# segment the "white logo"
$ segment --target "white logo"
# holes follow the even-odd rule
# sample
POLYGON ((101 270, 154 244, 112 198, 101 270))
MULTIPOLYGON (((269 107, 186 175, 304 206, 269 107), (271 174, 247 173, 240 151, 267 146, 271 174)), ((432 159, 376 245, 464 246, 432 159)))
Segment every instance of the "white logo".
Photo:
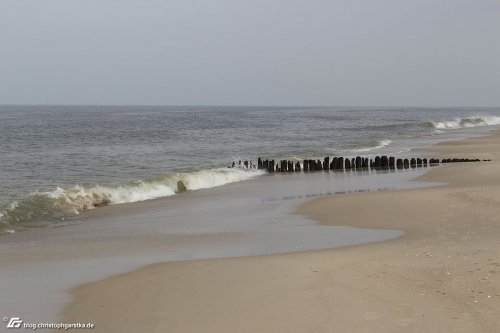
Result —
POLYGON ((11 317, 6 327, 9 328, 20 328, 23 321, 18 317, 11 317))

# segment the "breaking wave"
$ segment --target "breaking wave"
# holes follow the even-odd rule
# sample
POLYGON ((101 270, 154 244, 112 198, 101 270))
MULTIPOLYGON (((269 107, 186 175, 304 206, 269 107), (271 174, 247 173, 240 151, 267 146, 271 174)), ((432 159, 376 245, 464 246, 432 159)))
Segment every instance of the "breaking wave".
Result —
POLYGON ((376 146, 363 148, 353 150, 353 152, 365 152, 374 150, 382 148, 387 146, 391 144, 392 142, 393 141, 387 139, 385 140, 380 140, 378 141, 376 146))
POLYGON ((97 207, 109 205, 135 202, 171 196, 181 192, 215 187, 231 183, 248 180, 264 173, 263 171, 251 169, 227 168, 219 168, 186 173, 181 173, 144 181, 135 181, 116 187, 102 186, 98 185, 90 187, 75 186, 71 188, 63 188, 57 187, 54 191, 40 192, 35 192, 21 200, 14 201, 0 209, 0 223, 6 225, 14 223, 33 222, 41 220, 59 220, 76 215, 83 211, 97 207))
POLYGON ((473 117, 461 118, 457 118, 453 120, 449 120, 435 121, 429 123, 432 127, 439 130, 448 129, 470 128, 475 127, 481 126, 500 125, 500 117, 494 116, 471 116, 473 117))

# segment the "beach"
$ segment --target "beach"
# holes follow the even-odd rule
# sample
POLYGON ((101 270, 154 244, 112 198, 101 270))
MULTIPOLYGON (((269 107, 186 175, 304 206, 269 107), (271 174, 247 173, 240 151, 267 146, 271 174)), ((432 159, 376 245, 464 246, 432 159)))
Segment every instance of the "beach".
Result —
POLYGON ((302 1, 128 1, 118 6, 112 1, 66 0, 0 0, 2 53, 0 95, 0 332, 25 331, 56 332, 78 330, 107 333, 156 332, 190 333, 421 332, 500 332, 500 43, 494 43, 500 30, 499 1, 406 1, 378 2, 320 1, 312 4, 302 1))
POLYGON ((72 301, 62 312, 63 322, 94 322, 99 332, 133 332, 138 331, 161 332, 366 332, 497 332, 500 326, 500 283, 497 276, 499 270, 500 202, 500 133, 496 131, 488 136, 440 144, 422 150, 439 157, 467 157, 493 160, 489 162, 452 164, 432 169, 417 180, 421 181, 446 183, 436 187, 318 197, 301 205, 296 213, 312 218, 321 225, 351 226, 364 228, 403 230, 405 234, 395 239, 375 243, 324 250, 262 256, 188 261, 152 264, 132 272, 85 284, 71 290, 72 301))

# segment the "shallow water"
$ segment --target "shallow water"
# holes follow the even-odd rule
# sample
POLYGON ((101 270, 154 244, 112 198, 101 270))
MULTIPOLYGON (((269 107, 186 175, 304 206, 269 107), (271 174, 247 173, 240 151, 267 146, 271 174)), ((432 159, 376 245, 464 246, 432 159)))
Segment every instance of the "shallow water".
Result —
MULTIPOLYGON (((57 321, 59 309, 70 300, 66 290, 77 285, 134 269, 150 263, 191 259, 218 258, 322 249, 384 240, 400 236, 402 231, 319 226, 293 212, 297 205, 313 197, 362 191, 390 190, 431 185, 409 181, 429 168, 421 168, 398 171, 356 171, 278 174, 271 175, 245 170, 228 170, 223 164, 234 159, 257 158, 256 151, 269 158, 316 157, 337 154, 367 155, 382 153, 404 153, 412 147, 482 133, 493 126, 475 126, 497 121, 470 118, 470 114, 478 110, 451 109, 427 110, 413 114, 410 109, 360 109, 338 108, 307 109, 293 108, 190 108, 50 107, 4 107, 0 110, 2 157, 0 165, 4 217, 22 216, 24 220, 2 220, 10 227, 45 226, 0 237, 0 280, 3 286, 0 301, 0 313, 7 316, 21 316, 32 321, 57 321), (72 207, 102 194, 106 197, 125 204, 80 211, 76 219, 69 219, 61 205, 72 207), (173 195, 178 177, 185 181, 190 191, 173 195), (432 119, 452 119, 451 125, 432 123, 432 119), (452 122, 462 114, 467 120, 452 122)), ((496 113, 495 108, 480 112, 496 113)))
POLYGON ((143 202, 105 207, 87 212, 82 216, 83 220, 62 228, 47 227, 5 236, 0 244, 0 279, 6 288, 0 300, 0 311, 9 316, 21 316, 32 321, 57 321, 59 309, 70 300, 65 290, 80 284, 131 270, 150 263, 171 261, 256 255, 322 249, 384 240, 400 236, 403 232, 396 230, 376 230, 342 227, 342 221, 337 222, 341 227, 319 226, 294 212, 297 205, 312 197, 361 191, 373 191, 425 186, 432 185, 409 181, 429 168, 401 171, 369 172, 365 171, 329 172, 267 175, 243 182, 234 183, 221 187, 184 193, 177 196, 143 202))
POLYGON ((39 106, 0 106, 0 224, 7 228, 32 227, 55 223, 96 205, 134 202, 174 195, 178 191, 177 184, 180 179, 189 190, 214 187, 255 177, 259 173, 225 168, 234 160, 256 160, 259 155, 264 158, 285 159, 321 158, 340 154, 344 156, 405 153, 411 148, 467 135, 500 124, 500 108, 372 108, 338 107, 311 108, 303 107, 224 107, 56 106, 39 106))

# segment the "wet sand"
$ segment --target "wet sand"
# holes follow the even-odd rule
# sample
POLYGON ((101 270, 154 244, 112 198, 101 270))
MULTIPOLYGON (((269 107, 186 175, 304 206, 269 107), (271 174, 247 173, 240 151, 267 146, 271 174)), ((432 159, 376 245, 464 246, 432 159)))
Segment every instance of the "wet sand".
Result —
MULTIPOLYGON (((348 171, 342 172, 274 174, 206 190, 192 191, 161 199, 104 207, 84 212, 78 220, 69 222, 71 225, 36 228, 0 237, 0 279, 4 286, 0 300, 0 313, 6 317, 20 317, 26 322, 60 322, 60 312, 71 300, 68 290, 82 284, 135 270, 148 264, 186 260, 250 256, 324 249, 380 241, 397 237, 403 233, 398 230, 321 226, 304 216, 293 213, 297 205, 313 198, 338 193, 364 192, 429 186, 427 182, 409 182, 412 178, 425 173, 425 167, 401 171, 348 171)), ((0 333, 6 329, 0 325, 0 333)))
POLYGON ((100 332, 399 332, 497 332, 500 328, 500 282, 498 278, 500 262, 500 135, 498 131, 491 136, 437 145, 426 150, 439 157, 468 157, 494 160, 490 162, 456 164, 432 169, 418 180, 448 183, 444 186, 422 189, 350 194, 317 198, 300 206, 297 213, 316 220, 320 224, 406 231, 402 237, 382 242, 335 249, 276 255, 163 263, 146 266, 138 270, 80 286, 72 290, 73 302, 65 308, 62 317, 64 322, 93 321, 100 332))

